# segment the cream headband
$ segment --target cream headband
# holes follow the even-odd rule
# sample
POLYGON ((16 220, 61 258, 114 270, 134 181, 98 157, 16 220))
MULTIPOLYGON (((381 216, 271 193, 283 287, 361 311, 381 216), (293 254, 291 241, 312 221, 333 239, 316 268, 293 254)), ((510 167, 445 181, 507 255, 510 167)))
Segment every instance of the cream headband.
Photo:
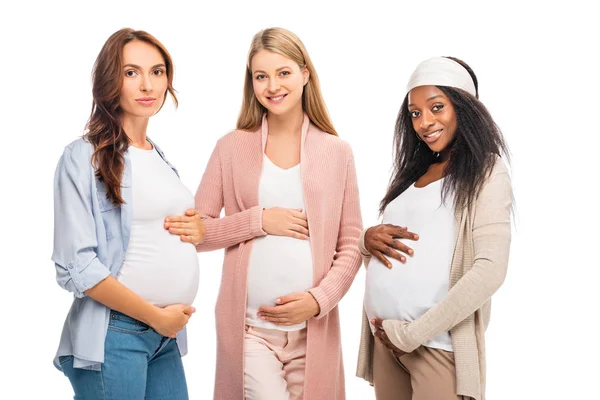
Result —
POLYGON ((476 97, 476 89, 472 78, 468 71, 460 64, 448 58, 442 57, 435 57, 420 63, 412 74, 406 88, 406 94, 416 87, 428 85, 443 86, 447 86, 462 89, 476 97))

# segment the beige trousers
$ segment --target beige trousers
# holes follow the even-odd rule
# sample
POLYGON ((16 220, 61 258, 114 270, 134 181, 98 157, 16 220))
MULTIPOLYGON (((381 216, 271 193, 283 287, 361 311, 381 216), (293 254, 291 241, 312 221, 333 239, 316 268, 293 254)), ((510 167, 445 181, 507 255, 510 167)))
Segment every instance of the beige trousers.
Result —
POLYGON ((303 396, 303 391, 305 372, 306 342, 307 329, 289 332, 246 326, 244 346, 245 359, 244 376, 245 396, 246 400, 301 400, 303 396))
POLYGON ((462 396, 456 396, 456 378, 453 353, 438 349, 421 346, 411 353, 403 355, 398 359, 383 345, 379 339, 375 337, 375 346, 373 364, 373 382, 377 400, 467 400, 462 396))

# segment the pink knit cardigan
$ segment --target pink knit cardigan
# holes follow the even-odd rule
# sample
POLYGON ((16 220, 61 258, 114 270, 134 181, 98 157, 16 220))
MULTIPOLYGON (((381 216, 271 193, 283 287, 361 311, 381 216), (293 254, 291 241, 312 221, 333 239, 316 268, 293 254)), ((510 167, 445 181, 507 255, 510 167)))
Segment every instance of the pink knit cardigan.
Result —
MULTIPOLYGON (((307 326, 307 350, 304 400, 340 400, 345 398, 339 319, 337 304, 349 288, 361 264, 361 256, 357 246, 362 227, 357 181, 352 151, 348 144, 337 137, 320 131, 305 114, 302 128, 301 147, 301 173, 306 212, 308 220, 313 261, 314 286, 310 291, 320 306, 320 314, 309 320, 307 326)), ((244 400, 244 330, 247 294, 247 270, 253 239, 267 234, 262 230, 262 210, 258 203, 258 189, 268 128, 264 117, 262 127, 254 132, 234 131, 219 140, 210 159, 196 194, 196 207, 205 222, 206 240, 197 250, 204 251, 225 248, 225 253, 221 285, 216 305, 217 359, 214 400, 244 400), (225 217, 219 218, 224 206, 225 217)))

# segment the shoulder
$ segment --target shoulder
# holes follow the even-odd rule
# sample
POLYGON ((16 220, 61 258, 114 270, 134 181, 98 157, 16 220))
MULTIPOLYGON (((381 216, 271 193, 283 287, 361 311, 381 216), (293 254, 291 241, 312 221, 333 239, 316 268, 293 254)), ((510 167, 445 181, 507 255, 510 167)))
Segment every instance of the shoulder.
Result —
POLYGON ((163 152, 158 144, 154 141, 149 138, 146 139, 154 146, 154 147, 157 152, 164 158, 165 156, 164 152, 163 152))
POLYGON ((321 130, 313 124, 311 123, 309 130, 310 134, 309 135, 311 141, 318 146, 321 150, 336 156, 340 157, 340 156, 347 160, 351 159, 353 156, 352 149, 349 143, 338 136, 332 135, 321 130))
POLYGON ((90 182, 94 174, 94 169, 92 165, 92 155, 94 150, 93 145, 84 139, 80 138, 65 146, 63 153, 58 162, 55 172, 55 179, 61 180, 67 177, 71 180, 74 180, 81 183, 90 182))
POLYGON ((486 179, 481 190, 481 193, 479 197, 489 200, 491 199, 512 198, 512 185, 508 167, 505 161, 500 156, 495 156, 495 161, 490 173, 486 179))
POLYGON ((75 164, 81 167, 86 164, 89 164, 91 167, 91 158, 94 151, 93 145, 82 137, 66 145, 63 152, 62 159, 73 164, 75 164))
POLYGON ((235 129, 229 132, 223 136, 217 141, 215 149, 220 153, 218 154, 237 153, 252 147, 252 143, 260 145, 261 143, 261 134, 260 130, 255 131, 251 131, 235 129))
POLYGON ((494 155, 495 159, 493 167, 491 171, 490 176, 491 177, 498 174, 509 174, 509 170, 503 158, 497 155, 494 155))
POLYGON ((492 167, 488 176, 485 181, 484 186, 488 191, 491 190, 498 191, 496 190, 508 191, 512 190, 511 187, 511 180, 510 176, 509 169, 505 161, 502 157, 495 155, 494 163, 492 167))

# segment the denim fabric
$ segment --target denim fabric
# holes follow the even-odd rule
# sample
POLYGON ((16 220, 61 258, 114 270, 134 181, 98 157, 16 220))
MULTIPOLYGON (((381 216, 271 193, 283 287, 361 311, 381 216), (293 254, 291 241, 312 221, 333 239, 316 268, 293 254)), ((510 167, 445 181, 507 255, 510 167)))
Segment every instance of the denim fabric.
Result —
MULTIPOLYGON (((83 139, 78 139, 66 147, 56 169, 54 184, 54 246, 52 258, 55 264, 57 281, 60 286, 74 294, 74 301, 65 321, 58 350, 54 360, 55 366, 60 369, 59 356, 73 356, 73 367, 99 371, 105 355, 104 348, 109 321, 110 309, 86 296, 84 292, 110 275, 116 277, 125 258, 131 229, 133 211, 131 179, 131 164, 128 152, 125 152, 125 168, 123 172, 121 194, 125 203, 117 207, 107 198, 105 186, 95 175, 91 162, 94 146, 83 139)), ((181 355, 187 354, 187 338, 185 328, 176 337, 181 355)), ((174 167, 168 162, 156 144, 156 150, 170 167, 177 173, 174 167)))
POLYGON ((182 361, 175 340, 162 336, 145 324, 115 311, 111 311, 105 343, 105 353, 104 362, 99 371, 73 367, 73 356, 61 356, 59 360, 64 374, 69 378, 75 393, 74 400, 188 400, 188 395, 186 381, 182 361))

